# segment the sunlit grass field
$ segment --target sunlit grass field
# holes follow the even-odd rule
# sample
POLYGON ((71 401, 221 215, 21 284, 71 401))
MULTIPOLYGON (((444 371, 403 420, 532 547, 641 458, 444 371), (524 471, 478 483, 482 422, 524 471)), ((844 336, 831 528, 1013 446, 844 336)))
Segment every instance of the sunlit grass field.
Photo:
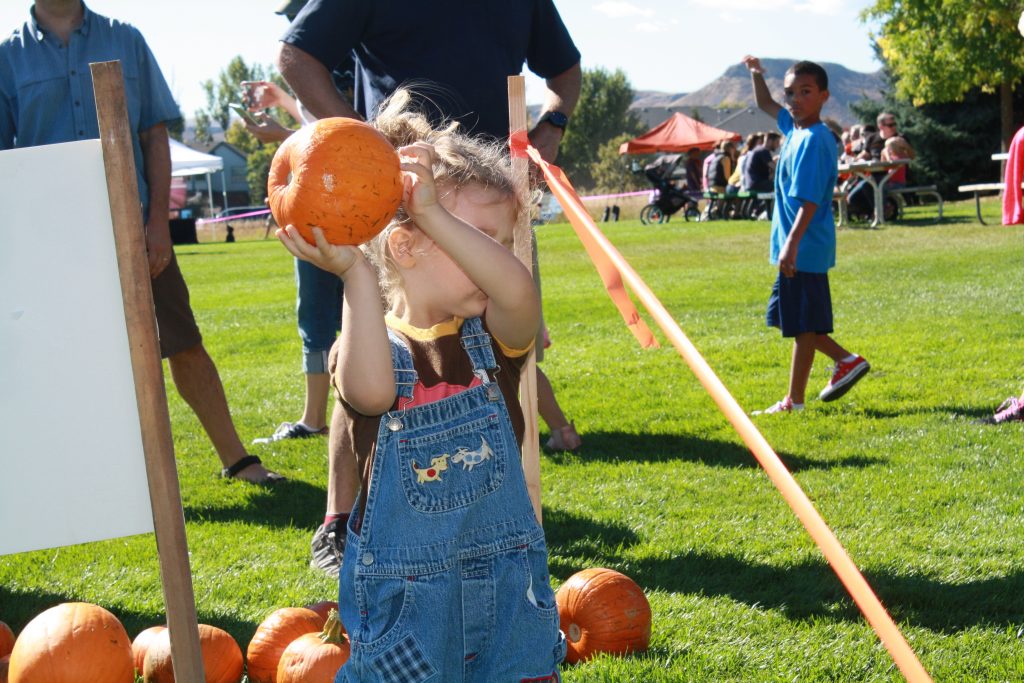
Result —
MULTIPOLYGON (((837 340, 870 360, 873 370, 845 399, 829 404, 812 401, 801 415, 756 418, 757 423, 865 575, 934 679, 944 681, 1024 681, 1024 459, 1024 423, 993 427, 974 424, 1024 382, 1024 243, 1020 227, 979 226, 970 203, 947 205, 947 220, 936 224, 933 209, 912 208, 906 221, 877 230, 856 227, 840 231, 838 265, 831 273, 837 340)), ((625 328, 569 225, 538 227, 546 320, 553 340, 542 366, 586 442, 580 454, 545 454, 542 460, 544 517, 555 584, 586 567, 609 566, 630 575, 646 591, 653 610, 653 635, 648 653, 563 667, 569 683, 711 681, 899 681, 891 660, 793 514, 672 347, 642 351, 625 328)), ((326 444, 321 440, 252 448, 291 481, 271 490, 218 480, 218 462, 196 419, 172 389, 169 397, 200 621, 226 628, 244 649, 259 622, 273 609, 335 598, 336 586, 307 567, 310 537, 325 509, 326 444)), ((636 220, 601 225, 607 235, 651 287, 745 410, 764 408, 784 395, 791 347, 762 321, 774 272, 767 262, 768 224, 763 222, 684 223, 678 217, 665 225, 642 226, 636 220)), ((208 348, 219 366, 240 434, 247 442, 300 415, 303 397, 291 258, 272 239, 177 247, 208 348)), ((131 635, 164 619, 155 541, 150 535, 0 558, 0 618, 19 631, 38 611, 67 600, 95 601, 116 613, 131 635)), ((827 383, 827 360, 818 360, 808 396, 827 383)), ((985 213, 995 223, 997 206, 990 202, 985 213)))

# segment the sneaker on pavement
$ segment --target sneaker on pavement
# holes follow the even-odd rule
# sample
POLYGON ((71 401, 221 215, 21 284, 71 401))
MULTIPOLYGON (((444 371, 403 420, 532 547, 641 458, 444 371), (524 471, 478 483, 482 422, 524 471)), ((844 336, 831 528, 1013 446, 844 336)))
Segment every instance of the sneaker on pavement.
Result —
POLYGON ((313 430, 299 422, 294 423, 288 422, 283 422, 275 431, 271 436, 258 438, 253 440, 252 444, 265 444, 288 439, 308 438, 328 434, 328 427, 326 426, 318 430, 313 430))
POLYGON ((832 369, 832 375, 828 384, 819 395, 819 399, 826 402, 832 401, 841 397, 851 389, 869 370, 870 366, 864 358, 858 355, 852 360, 847 362, 839 361, 832 369))
POLYGON ((775 414, 781 413, 798 412, 804 410, 804 404, 794 404, 788 396, 766 409, 753 411, 752 415, 775 414))
POLYGON ((983 420, 984 423, 991 424, 1001 424, 1007 422, 1024 420, 1024 402, 1016 397, 1010 397, 1002 403, 993 415, 983 420))
POLYGON ((340 520, 336 519, 327 524, 321 524, 315 531, 311 544, 312 558, 309 566, 314 569, 319 569, 332 578, 338 578, 345 545, 345 529, 340 520))

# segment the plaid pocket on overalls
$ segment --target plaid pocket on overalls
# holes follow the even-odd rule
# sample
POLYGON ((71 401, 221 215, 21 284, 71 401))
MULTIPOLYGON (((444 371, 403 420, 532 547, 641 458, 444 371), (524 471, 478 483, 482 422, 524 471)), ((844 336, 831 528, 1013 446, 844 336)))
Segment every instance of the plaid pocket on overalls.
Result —
POLYGON ((414 636, 410 634, 401 640, 394 646, 373 660, 372 665, 377 671, 384 683, 423 683, 436 674, 437 672, 424 655, 422 649, 414 636))

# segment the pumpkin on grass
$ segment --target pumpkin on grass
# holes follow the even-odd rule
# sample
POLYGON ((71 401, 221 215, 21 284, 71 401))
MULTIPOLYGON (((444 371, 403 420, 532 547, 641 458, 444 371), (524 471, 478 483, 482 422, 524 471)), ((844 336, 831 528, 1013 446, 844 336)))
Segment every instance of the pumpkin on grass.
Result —
POLYGON ((337 117, 318 120, 294 133, 279 147, 273 158, 268 178, 268 203, 278 226, 294 225, 308 243, 315 244, 312 227, 320 227, 329 243, 357 245, 370 239, 383 229, 394 215, 402 201, 403 181, 397 152, 384 136, 370 125, 354 119, 337 117))
POLYGON ((332 609, 322 632, 305 634, 288 645, 281 657, 277 673, 277 683, 332 683, 339 669, 348 660, 350 653, 350 646, 336 611, 332 609))
POLYGON ((321 631, 325 624, 326 619, 310 609, 304 608, 287 607, 274 611, 260 624, 248 646, 246 654, 247 670, 250 683, 275 683, 281 655, 291 642, 303 635, 321 631))
POLYGON ((17 639, 10 656, 9 682, 16 683, 133 683, 134 677, 130 638, 119 620, 104 608, 89 603, 64 603, 44 611, 27 624, 17 639))
POLYGON ((145 657, 148 650, 157 635, 167 630, 165 625, 157 625, 146 629, 140 632, 133 641, 131 646, 134 665, 136 670, 140 676, 143 672, 145 657))
POLYGON ((556 600, 560 617, 560 625, 567 638, 566 660, 570 663, 587 660, 598 653, 623 654, 647 649, 651 633, 651 610, 643 591, 632 579, 614 570, 602 568, 592 568, 574 574, 557 591, 556 600))
MULTIPOLYGON (((243 661, 241 649, 231 635, 219 628, 201 623, 198 627, 201 652, 206 683, 239 683, 243 673, 243 661)), ((165 630, 156 634, 151 642, 145 657, 143 669, 143 679, 145 683, 175 683, 170 644, 170 630, 165 630)))
POLYGON ((0 621, 0 657, 2 657, 10 654, 14 646, 15 638, 13 631, 6 623, 0 621))

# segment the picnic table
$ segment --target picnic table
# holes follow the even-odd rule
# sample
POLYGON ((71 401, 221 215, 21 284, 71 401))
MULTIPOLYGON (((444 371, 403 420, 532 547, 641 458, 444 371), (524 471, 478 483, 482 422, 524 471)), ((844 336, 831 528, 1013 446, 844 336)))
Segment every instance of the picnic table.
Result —
POLYGON ((884 186, 899 169, 906 166, 910 163, 909 158, 889 161, 859 161, 839 165, 838 169, 839 173, 849 173, 857 176, 867 181, 872 188, 874 195, 874 201, 875 215, 870 227, 874 228, 884 224, 884 186), (876 173, 885 175, 876 178, 876 173))
MULTIPOLYGON (((959 186, 958 191, 962 193, 973 192, 976 208, 976 214, 978 221, 983 225, 987 225, 982 217, 980 205, 980 195, 984 192, 1002 192, 1005 190, 1003 181, 988 183, 977 183, 959 186)), ((993 161, 1002 162, 1007 161, 1009 157, 1009 153, 995 153, 990 156, 993 161)))

